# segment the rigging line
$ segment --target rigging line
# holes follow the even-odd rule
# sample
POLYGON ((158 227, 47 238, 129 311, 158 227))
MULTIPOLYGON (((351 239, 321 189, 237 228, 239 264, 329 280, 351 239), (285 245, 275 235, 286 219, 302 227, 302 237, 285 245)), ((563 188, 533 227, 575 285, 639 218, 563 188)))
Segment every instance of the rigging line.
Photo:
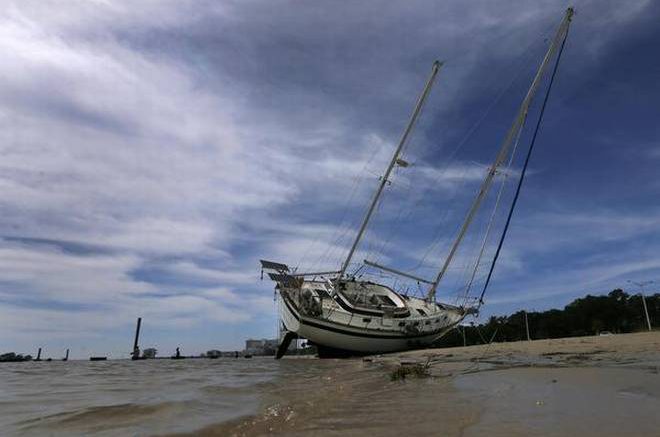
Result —
MULTIPOLYGON (((486 347, 482 354, 472 362, 472 363, 459 373, 461 375, 472 373, 473 369, 477 368, 482 360, 486 357, 491 347, 496 335, 499 330, 499 327, 495 329, 495 330, 489 341, 486 340, 481 333, 478 325, 473 325, 479 335, 483 343, 486 347)), ((429 364, 432 365, 436 363, 447 362, 446 358, 444 356, 443 358, 429 359, 429 364)), ((461 325, 457 325, 456 330, 458 331, 461 325)), ((465 329, 465 325, 462 325, 463 329, 465 329)))
POLYGON ((487 228, 485 234, 483 242, 470 279, 465 290, 465 297, 466 299, 471 289, 476 275, 481 263, 481 260, 485 251, 495 217, 509 174, 522 134, 522 129, 518 131, 516 141, 514 144, 506 171, 503 175, 503 178, 500 187, 487 228))
MULTIPOLYGON (((400 203, 398 212, 396 217, 389 226, 390 230, 380 245, 376 247, 377 252, 384 253, 389 247, 392 241, 394 235, 394 231, 399 227, 403 219, 409 217, 411 213, 411 209, 407 208, 403 203, 400 203), (408 214, 404 216, 407 211, 408 214)), ((399 155, 400 159, 406 153, 413 141, 414 141, 412 136, 411 139, 404 144, 399 155)), ((413 184, 409 183, 402 191, 401 194, 405 199, 409 196, 413 188, 413 184)), ((398 166, 393 170, 393 174, 389 181, 389 185, 393 185, 392 181, 396 179, 400 171, 400 167, 398 166)), ((396 193, 391 189, 383 193, 384 198, 388 197, 389 192, 391 196, 396 193)), ((425 111, 426 105, 420 109, 418 117, 421 118, 425 111)), ((414 166, 414 163, 409 164, 414 166)), ((382 201, 381 204, 386 203, 382 201)))
MULTIPOLYGON (((488 115, 493 108, 510 88, 520 75, 522 70, 517 68, 517 72, 513 75, 510 83, 499 93, 480 118, 472 127, 451 153, 450 156, 450 161, 463 146, 488 115)), ((390 229, 397 227, 400 223, 402 218, 406 218, 410 215, 413 208, 410 208, 407 215, 402 214, 403 210, 401 210, 397 218, 394 222, 394 226, 390 229)), ((385 239, 380 249, 384 251, 390 245, 393 232, 393 229, 385 239)), ((536 43, 536 41, 532 41, 523 52, 522 58, 531 53, 532 49, 536 43)), ((327 247, 324 253, 319 258, 319 263, 323 258, 327 259, 329 250, 333 252, 338 249, 337 247, 333 248, 327 247)), ((335 240, 335 245, 338 245, 338 240, 343 240, 349 232, 346 228, 343 233, 336 238, 330 238, 335 240)), ((415 206, 422 202, 422 197, 421 193, 418 197, 419 200, 415 202, 415 206)), ((410 144, 405 144, 402 151, 402 155, 410 146, 410 144)), ((341 225, 335 234, 336 236, 338 232, 341 232, 341 225)), ((435 181, 439 180, 442 174, 439 174, 435 181)), ((411 185, 407 191, 411 191, 413 185, 411 185)), ((444 170, 449 167, 449 162, 448 162, 444 170)), ((424 259, 429 255, 426 252, 424 259)), ((371 162, 373 159, 373 154, 370 160, 371 162)), ((420 267, 419 264, 415 269, 420 267)), ((348 208, 344 211, 346 212, 348 208)))
MULTIPOLYGON (((503 88, 489 105, 482 115, 461 140, 450 154, 446 164, 441 168, 433 182, 436 185, 447 170, 454 157, 465 144, 487 117, 495 106, 509 90, 522 74, 522 69, 516 69, 507 86, 503 88)), ((384 252, 390 245, 396 229, 399 228, 403 220, 409 218, 413 211, 424 199, 423 194, 430 190, 427 189, 418 195, 416 201, 412 203, 412 207, 406 209, 402 205, 398 215, 390 226, 390 230, 378 250, 384 252)), ((523 52, 522 59, 531 56, 533 47, 538 41, 532 41, 523 52)), ((413 270, 419 269, 432 250, 427 250, 421 262, 416 265, 413 270)), ((410 146, 409 142, 402 147, 401 156, 405 153, 410 146)), ((440 235, 439 229, 434 239, 439 243, 440 235)), ((408 188, 408 195, 412 190, 412 183, 408 188)), ((420 114, 425 110, 422 107, 420 114)), ((520 64, 525 63, 522 60, 520 64)), ((437 245, 434 242, 432 246, 437 245)), ((467 172, 466 168, 463 172, 467 172)))
MULTIPOLYGON (((480 126, 495 106, 509 90, 518 79, 519 79, 523 72, 523 68, 516 68, 514 73, 511 77, 511 79, 507 86, 502 89, 476 122, 471 127, 466 134, 450 154, 446 164, 441 171, 445 171, 451 160, 480 126)), ((532 48, 538 41, 532 41, 524 51, 521 57, 523 58, 531 58, 532 54, 532 48)), ((539 41, 545 41, 547 37, 540 37, 539 41)), ((442 175, 440 173, 434 182, 438 181, 442 175)), ((522 61, 518 63, 521 65, 526 61, 522 61)))
MULTIPOLYGON (((383 141, 374 145, 368 155, 369 157, 361 169, 353 179, 353 182, 350 194, 343 209, 341 219, 331 238, 329 240, 331 243, 327 245, 325 250, 317 260, 317 264, 320 264, 330 258, 329 253, 331 247, 338 246, 341 241, 352 227, 352 221, 348 217, 348 212, 357 193, 359 188, 363 183, 365 179, 365 174, 368 170, 368 166, 372 164, 376 156, 384 146, 383 141)), ((317 238, 313 244, 319 241, 317 238)))
MULTIPOLYGON (((501 90, 480 117, 468 131, 455 148, 449 155, 448 161, 452 159, 465 143, 474 133, 489 114, 494 107, 524 72, 522 68, 516 68, 515 71, 506 87, 501 90)), ((532 53, 532 49, 538 41, 544 41, 548 38, 547 34, 546 36, 542 36, 535 41, 532 41, 523 52, 521 56, 523 59, 527 57, 531 58, 532 53)), ((522 61, 519 64, 521 65, 526 62, 522 61)), ((435 181, 439 180, 439 176, 435 181)))
MULTIPOLYGON (((350 193, 342 214, 340 222, 329 241, 334 240, 337 235, 341 230, 344 225, 348 210, 354 196, 360 183, 361 175, 359 172, 353 179, 353 181, 350 193)), ((321 238, 317 236, 308 246, 296 266, 297 267, 306 259, 308 254, 315 248, 321 238)), ((320 265, 327 254, 328 247, 327 245, 325 251, 317 258, 315 263, 312 264, 312 266, 320 265)))
MULTIPOLYGON (((379 239, 376 235, 376 229, 378 222, 372 228, 366 231, 367 236, 371 235, 372 240, 369 244, 367 253, 369 258, 370 259, 377 263, 381 262, 382 258, 389 243, 389 239, 379 239)), ((381 216, 380 212, 384 211, 386 202, 382 201, 376 206, 375 216, 377 221, 379 216, 381 216)), ((388 191, 384 191, 383 196, 387 198, 388 193, 392 194, 393 190, 388 191)), ((393 170, 393 177, 395 177, 399 171, 398 167, 393 170)), ((423 108, 420 112, 420 116, 423 110, 423 108)), ((399 214, 401 214, 401 210, 399 214)))
POLYGON ((490 217, 485 232, 483 241, 473 268, 472 273, 465 289, 463 297, 467 298, 474 282, 475 277, 481 264, 481 260, 485 251, 487 243, 488 242, 494 221, 505 186, 506 177, 504 177, 497 195, 491 216, 490 217))
MULTIPOLYGON (((358 176, 354 180, 354 185, 345 208, 342 214, 342 218, 339 225, 329 240, 333 242, 325 247, 326 248, 316 261, 317 265, 331 258, 329 252, 335 252, 338 248, 333 246, 339 246, 340 241, 347 237, 349 226, 353 224, 346 221, 347 214, 358 187, 364 182, 364 173, 367 167, 373 160, 377 152, 383 147, 382 143, 375 147, 369 159, 358 176)), ((463 145, 483 121, 491 110, 513 83, 520 73, 516 73, 511 82, 490 105, 479 120, 476 122, 450 155, 450 159, 461 149, 463 145)), ((535 43, 533 40, 523 52, 523 57, 530 52, 535 43)), ((310 246, 314 246, 318 243, 319 239, 317 239, 308 247, 307 252, 312 250, 310 246)), ((399 222, 398 217, 395 223, 399 222)), ((407 149, 409 145, 403 147, 407 149)))
MULTIPOLYGON (((452 291, 447 291, 446 295, 451 296, 455 296, 460 298, 459 294, 462 294, 465 287, 466 286, 460 286, 452 289, 452 291)), ((487 276, 484 274, 479 277, 476 279, 480 280, 485 278, 487 276)), ((477 297, 473 298, 476 299, 476 298, 477 297)))
POLYGON ((431 72, 425 84, 422 92, 418 98, 413 111, 391 159, 386 169, 363 219, 356 238, 350 248, 347 256, 342 265, 338 278, 341 279, 344 275, 364 232, 368 225, 371 217, 384 189, 388 182, 391 172, 396 165, 401 151, 414 127, 418 119, 421 110, 430 92, 434 82, 443 64, 436 60, 433 64, 431 72))
MULTIPOLYGON (((476 122, 472 126, 450 154, 446 164, 441 168, 433 182, 437 183, 449 167, 452 160, 458 152, 479 127, 487 117, 495 106, 512 87, 517 80, 521 77, 523 69, 519 68, 513 75, 507 86, 502 89, 476 122)), ((428 257, 437 247, 441 239, 442 228, 438 227, 433 238, 431 243, 418 264, 410 270, 416 270, 422 267, 428 257)), ((523 53, 523 58, 531 58, 533 46, 538 42, 533 40, 523 53)), ((423 197, 420 193, 418 199, 410 210, 411 211, 422 202, 423 197)), ((445 222, 448 219, 449 211, 447 208, 441 223, 445 222)), ((461 188, 465 185, 466 181, 462 177, 461 188)), ((456 198, 456 193, 460 190, 456 190, 455 194, 449 199, 452 200, 456 198)), ((463 171, 463 175, 468 171, 467 166, 463 171)), ((539 39, 545 41, 545 37, 539 39)), ((523 64, 523 61, 518 64, 523 64)))
POLYGON ((485 350, 481 357, 480 357, 471 364, 471 366, 461 373, 464 374, 471 373, 473 369, 477 368, 479 365, 481 360, 486 357, 498 332, 499 328, 500 327, 496 328, 493 334, 490 339, 490 341, 486 342, 477 325, 476 327, 478 333, 482 340, 487 345, 485 350))
MULTIPOLYGON (((454 157, 465 144, 487 117, 495 106, 510 89, 522 74, 523 69, 517 68, 512 76, 508 84, 502 89, 476 122, 472 126, 450 154, 446 164, 439 170, 438 174, 433 180, 433 185, 437 185, 438 182, 447 171, 454 157)), ((386 250, 391 242, 395 230, 400 226, 402 221, 410 217, 411 213, 425 200, 423 195, 430 190, 427 189, 417 195, 417 199, 411 203, 411 207, 405 209, 402 205, 397 217, 390 226, 390 231, 384 240, 383 246, 380 250, 386 250)), ((521 56, 523 60, 519 64, 525 63, 525 58, 531 57, 532 49, 538 41, 532 41, 526 48, 521 56)), ((403 147, 402 156, 410 146, 410 142, 403 147)), ((409 184, 406 194, 410 194, 412 190, 413 185, 409 184)), ((427 250, 424 259, 427 257, 430 251, 427 250)), ((412 269, 417 269, 422 265, 419 264, 412 269)), ((439 231, 435 234, 439 238, 439 231)), ((463 172, 467 172, 467 167, 463 172)), ((538 40, 544 40, 543 37, 538 40)))
POLYGON ((461 247, 461 251, 458 254, 458 260, 451 266, 447 268, 447 274, 445 287, 451 289, 455 289, 456 298, 458 298, 460 290, 463 290, 470 274, 472 263, 467 260, 474 259, 474 258, 479 249, 479 241, 476 235, 467 235, 461 247), (460 258, 465 257, 465 262, 460 258))
MULTIPOLYGON (((325 263, 334 256, 333 252, 340 243, 345 237, 352 227, 349 219, 348 218, 348 212, 359 187, 364 179, 361 171, 355 178, 351 192, 345 206, 340 223, 337 227, 326 245, 325 249, 316 261, 318 265, 325 263)), ((317 239, 315 243, 319 240, 317 239)))
POLYGON ((542 121, 553 83, 557 73, 561 58, 569 32, 571 26, 568 26, 564 35, 550 79, 547 91, 542 104, 540 112, 531 141, 521 173, 516 190, 498 246, 491 264, 488 275, 479 299, 479 306, 483 305, 483 298, 490 282, 494 268, 499 257, 500 252, 509 227, 510 223, 521 189, 529 162, 542 121))
MULTIPOLYGON (((490 344, 490 342, 486 341, 478 326, 475 326, 478 334, 484 344, 490 344)), ((494 333, 492 337, 491 338, 491 343, 494 338, 497 332, 498 328, 496 328, 494 333)))

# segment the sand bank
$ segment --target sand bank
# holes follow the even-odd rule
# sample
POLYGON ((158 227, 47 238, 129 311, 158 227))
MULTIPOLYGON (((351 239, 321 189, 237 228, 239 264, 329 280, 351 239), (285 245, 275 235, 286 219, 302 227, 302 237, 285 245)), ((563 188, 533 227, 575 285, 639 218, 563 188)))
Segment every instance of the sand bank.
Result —
POLYGON ((564 436, 569 435, 592 436, 643 435, 660 436, 660 332, 654 332, 505 343, 454 348, 421 350, 373 357, 373 361, 390 370, 402 364, 417 363, 429 366, 429 373, 439 379, 451 379, 459 399, 467 399, 470 408, 478 410, 477 419, 462 430, 462 435, 509 436, 513 435, 564 436))
POLYGON ((319 360, 320 368, 309 360, 301 377, 282 384, 265 399, 261 414, 205 428, 194 435, 219 436, 288 435, 297 436, 397 436, 404 435, 427 436, 578 436, 660 435, 660 332, 494 344, 461 348, 420 350, 351 360, 319 360), (428 363, 430 376, 392 381, 389 375, 403 363, 428 363))
POLYGON ((373 357, 374 361, 389 364, 412 361, 423 362, 431 360, 434 373, 441 374, 445 370, 449 373, 455 368, 464 371, 501 369, 507 367, 544 366, 632 366, 638 368, 657 369, 660 364, 660 331, 641 333, 526 341, 520 342, 497 343, 465 347, 417 350, 396 354, 390 354, 373 357), (461 364, 473 363, 465 369, 461 364))

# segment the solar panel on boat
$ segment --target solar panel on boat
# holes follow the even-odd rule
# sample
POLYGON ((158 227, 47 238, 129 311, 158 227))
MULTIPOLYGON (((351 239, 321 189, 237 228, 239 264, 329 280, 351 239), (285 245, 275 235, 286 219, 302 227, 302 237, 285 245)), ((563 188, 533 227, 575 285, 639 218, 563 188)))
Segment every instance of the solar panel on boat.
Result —
POLYGON ((272 280, 278 282, 285 282, 289 281, 292 277, 285 275, 273 273, 268 273, 268 275, 271 279, 272 280))
POLYGON ((263 268, 267 269, 271 269, 279 271, 284 271, 288 272, 289 271, 289 267, 287 265, 270 261, 264 260, 260 260, 262 267, 263 268))

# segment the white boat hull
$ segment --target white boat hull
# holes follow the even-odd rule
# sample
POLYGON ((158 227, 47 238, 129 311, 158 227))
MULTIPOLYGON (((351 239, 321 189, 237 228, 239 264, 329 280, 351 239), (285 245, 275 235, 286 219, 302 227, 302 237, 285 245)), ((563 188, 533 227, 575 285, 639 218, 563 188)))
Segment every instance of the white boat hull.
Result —
POLYGON ((431 332, 414 335, 402 333, 401 331, 377 329, 363 329, 316 318, 312 318, 301 315, 281 298, 279 308, 281 320, 286 330, 295 333, 299 336, 322 348, 326 348, 358 354, 371 354, 403 351, 413 349, 427 347, 454 327, 460 320, 451 321, 431 332))

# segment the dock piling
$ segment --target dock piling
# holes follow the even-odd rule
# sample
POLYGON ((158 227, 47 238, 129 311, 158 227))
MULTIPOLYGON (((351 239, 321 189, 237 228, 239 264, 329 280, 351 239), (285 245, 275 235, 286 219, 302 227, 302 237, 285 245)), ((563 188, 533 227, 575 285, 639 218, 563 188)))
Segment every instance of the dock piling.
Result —
POLYGON ((140 352, 138 344, 141 325, 141 317, 139 317, 138 316, 133 349, 132 356, 133 361, 134 360, 138 360, 140 357, 140 352))

